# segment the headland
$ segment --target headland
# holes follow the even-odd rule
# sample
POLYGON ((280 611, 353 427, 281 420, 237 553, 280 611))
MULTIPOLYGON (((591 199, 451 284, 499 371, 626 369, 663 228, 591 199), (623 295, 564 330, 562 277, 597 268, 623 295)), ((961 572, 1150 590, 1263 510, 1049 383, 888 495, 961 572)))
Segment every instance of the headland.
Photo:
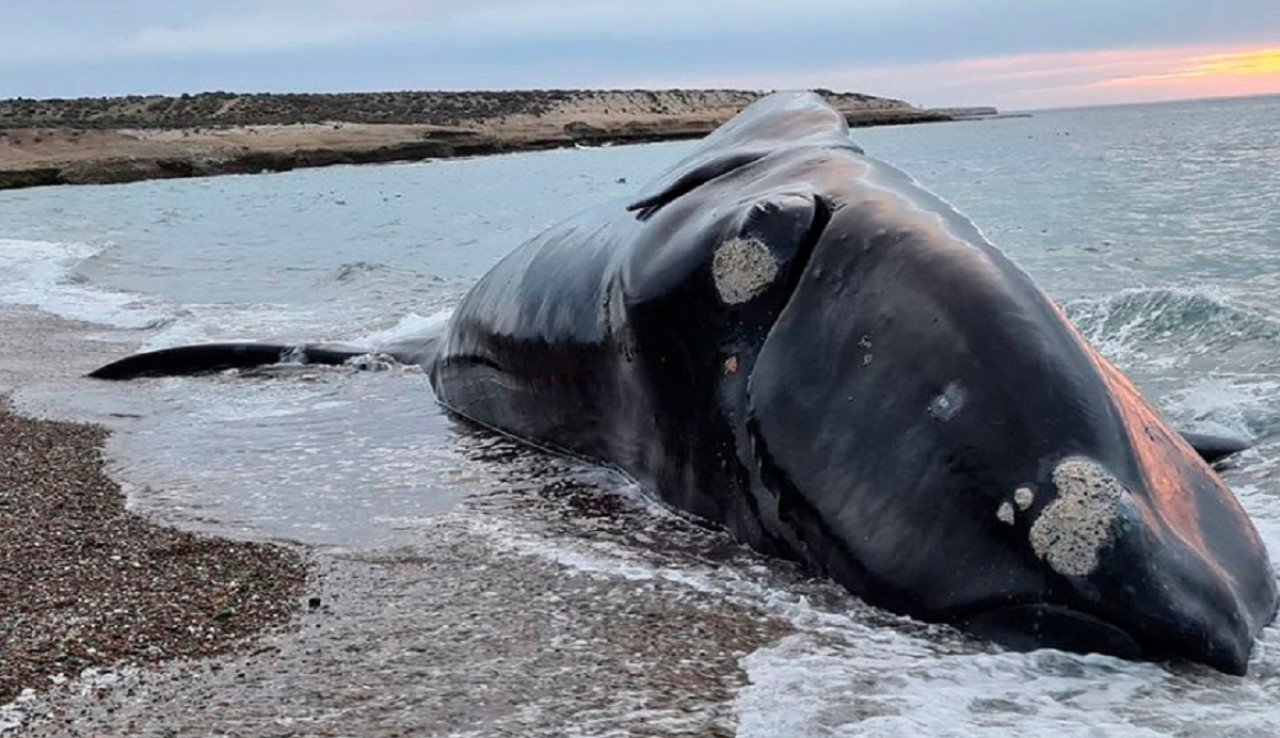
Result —
MULTIPOLYGON (((192 95, 0 101, 0 189, 63 184, 105 184, 150 179, 291 170, 304 167, 472 156, 565 147, 639 143, 703 137, 765 93, 753 90, 670 90, 546 90, 491 92, 401 92, 333 94, 243 94, 211 92, 192 95)), ((817 90, 845 115, 851 126, 890 125, 970 119, 947 111, 924 109, 900 100, 857 93, 817 90)))

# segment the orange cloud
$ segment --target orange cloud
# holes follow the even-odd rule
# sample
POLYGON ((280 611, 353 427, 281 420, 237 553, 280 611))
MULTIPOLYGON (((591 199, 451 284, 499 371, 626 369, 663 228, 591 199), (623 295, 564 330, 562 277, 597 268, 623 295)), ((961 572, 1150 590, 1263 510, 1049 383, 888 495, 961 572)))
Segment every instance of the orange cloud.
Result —
POLYGON ((936 91, 951 96, 967 90, 971 100, 990 99, 1015 107, 1048 107, 1060 105, 1101 104, 1280 93, 1280 47, 1236 47, 1176 46, 1170 47, 1039 53, 983 58, 950 63, 947 71, 928 83, 936 91))
POLYGON ((741 75, 733 72, 673 79, 640 78, 626 81, 622 86, 665 87, 683 86, 770 89, 817 87, 856 90, 906 99, 927 106, 992 105, 1011 110, 1280 93, 1280 47, 1184 45, 1175 46, 1024 53, 923 63, 822 69, 763 74, 741 75))
POLYGON ((1266 48, 1204 55, 1191 58, 1172 70, 1165 72, 1107 79, 1095 84, 1100 87, 1122 87, 1171 84, 1192 80, 1202 81, 1207 77, 1221 77, 1225 87, 1234 88, 1239 81, 1229 78, 1268 76, 1273 76, 1280 80, 1280 47, 1266 48))

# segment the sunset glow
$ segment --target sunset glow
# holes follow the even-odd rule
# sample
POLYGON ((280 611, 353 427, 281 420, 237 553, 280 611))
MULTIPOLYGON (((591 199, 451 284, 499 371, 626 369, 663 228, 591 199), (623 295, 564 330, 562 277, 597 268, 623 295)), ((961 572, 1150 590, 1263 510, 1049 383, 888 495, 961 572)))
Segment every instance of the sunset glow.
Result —
POLYGON ((1202 46, 1178 46, 1033 53, 970 59, 948 63, 852 70, 831 77, 830 82, 887 93, 894 90, 909 98, 937 105, 958 104, 964 100, 982 99, 1004 108, 1016 109, 1271 94, 1280 93, 1280 47, 1218 48, 1202 46))
POLYGON ((789 89, 821 87, 900 98, 926 107, 985 106, 1021 110, 1280 93, 1280 0, 1172 0, 1056 2, 1049 0, 865 0, 856 4, 831 0, 708 0, 649 0, 646 4, 616 0, 311 0, 195 2, 59 0, 60 13, 48 13, 48 0, 0 1, 0 97, 67 97, 233 90, 241 92, 344 92, 406 89, 695 88, 789 89), (141 3, 155 12, 117 12, 114 7, 141 3))
POLYGON ((1218 78, 1227 87, 1234 86, 1236 80, 1229 79, 1235 77, 1274 77, 1280 83, 1280 47, 1212 54, 1194 57, 1168 72, 1110 79, 1100 84, 1112 86, 1167 84, 1193 79, 1211 77, 1218 78))
POLYGON ((780 89, 818 86, 854 90, 902 98, 927 106, 966 105, 976 100, 1008 110, 1017 110, 1248 95, 1280 94, 1280 47, 1187 45, 1021 53, 912 64, 879 65, 745 76, 735 74, 693 75, 656 78, 647 76, 628 79, 626 83, 644 87, 753 87, 780 89))

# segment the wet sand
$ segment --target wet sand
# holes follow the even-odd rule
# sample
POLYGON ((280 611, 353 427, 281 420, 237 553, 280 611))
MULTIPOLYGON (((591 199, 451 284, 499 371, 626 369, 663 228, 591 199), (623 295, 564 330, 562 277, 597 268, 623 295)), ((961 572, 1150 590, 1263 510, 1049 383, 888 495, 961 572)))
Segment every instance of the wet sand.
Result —
POLYGON ((608 577, 570 576, 556 563, 497 548, 457 521, 442 521, 425 550, 323 556, 321 608, 303 613, 293 630, 264 638, 256 648, 237 656, 174 663, 154 670, 134 670, 61 688, 28 705, 26 736, 98 735, 388 736, 411 735, 686 735, 725 736, 735 734, 732 694, 746 682, 737 660, 780 634, 780 624, 674 583, 643 581, 619 583, 608 577), (600 608, 604 598, 619 604, 600 608))

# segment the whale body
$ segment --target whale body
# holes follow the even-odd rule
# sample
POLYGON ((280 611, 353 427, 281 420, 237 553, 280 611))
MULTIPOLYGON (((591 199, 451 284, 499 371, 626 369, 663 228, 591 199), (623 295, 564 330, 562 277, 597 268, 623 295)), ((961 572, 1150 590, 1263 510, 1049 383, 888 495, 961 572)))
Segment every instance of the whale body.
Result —
MULTIPOLYGON (((545 448, 608 464, 628 474, 668 505, 714 522, 756 550, 800 561, 872 604, 928 621, 945 622, 1016 648, 1052 647, 1138 658, 1181 658, 1244 674, 1255 637, 1276 613, 1276 587, 1265 546, 1241 506, 1207 462, 1242 447, 1222 438, 1180 436, 1125 376, 1088 344, 1057 305, 965 217, 890 165, 868 156, 851 141, 844 118, 813 93, 778 93, 750 106, 632 197, 591 209, 520 246, 479 280, 431 344, 391 351, 399 359, 424 365, 440 403, 465 418, 545 448)), ((367 348, 213 343, 134 355, 96 371, 100 378, 189 373, 294 360, 337 364, 367 348)))

